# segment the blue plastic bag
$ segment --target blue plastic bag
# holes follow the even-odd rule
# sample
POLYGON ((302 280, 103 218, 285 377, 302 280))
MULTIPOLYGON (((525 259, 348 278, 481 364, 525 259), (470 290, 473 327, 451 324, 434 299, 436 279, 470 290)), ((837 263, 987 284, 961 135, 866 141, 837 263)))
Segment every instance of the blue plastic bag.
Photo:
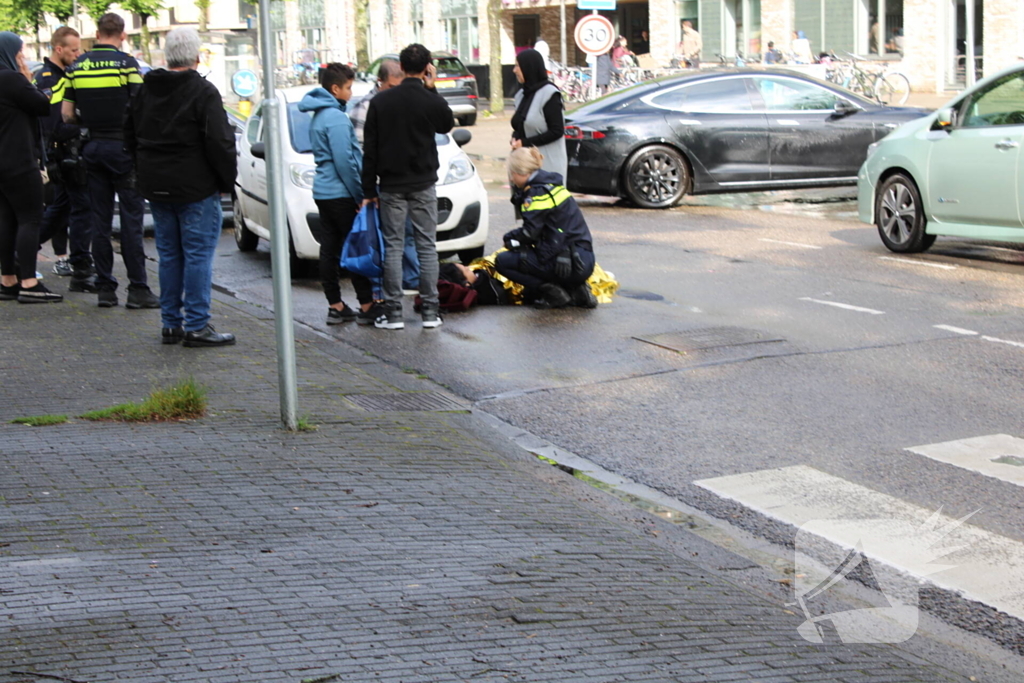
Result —
POLYGON ((356 216, 351 230, 343 246, 340 267, 373 280, 379 280, 383 274, 384 247, 383 236, 380 229, 379 212, 376 206, 371 203, 361 209, 356 216))

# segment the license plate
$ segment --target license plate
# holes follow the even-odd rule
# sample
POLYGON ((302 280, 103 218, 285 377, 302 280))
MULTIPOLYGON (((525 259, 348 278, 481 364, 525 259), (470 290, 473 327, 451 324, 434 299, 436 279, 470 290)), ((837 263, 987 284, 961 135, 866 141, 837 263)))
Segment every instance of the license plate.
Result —
POLYGON ((440 89, 443 88, 453 88, 457 87, 456 81, 452 80, 445 80, 443 81, 435 81, 435 86, 440 89))

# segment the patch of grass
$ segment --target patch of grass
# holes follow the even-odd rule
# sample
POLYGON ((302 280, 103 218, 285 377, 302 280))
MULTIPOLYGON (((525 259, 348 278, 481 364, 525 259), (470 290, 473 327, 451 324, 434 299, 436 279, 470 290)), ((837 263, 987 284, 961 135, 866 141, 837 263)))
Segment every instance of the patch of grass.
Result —
POLYGON ((312 423, 308 416, 298 417, 296 427, 296 431, 315 431, 318 429, 318 425, 312 423))
POLYGON ((192 419, 204 416, 206 409, 206 389, 197 383, 193 378, 189 377, 166 389, 155 390, 140 403, 127 403, 85 413, 80 418, 96 421, 162 421, 192 419))
POLYGON ((56 425, 66 423, 69 418, 65 415, 39 415, 41 416, 22 417, 11 420, 11 424, 21 424, 35 427, 56 425))

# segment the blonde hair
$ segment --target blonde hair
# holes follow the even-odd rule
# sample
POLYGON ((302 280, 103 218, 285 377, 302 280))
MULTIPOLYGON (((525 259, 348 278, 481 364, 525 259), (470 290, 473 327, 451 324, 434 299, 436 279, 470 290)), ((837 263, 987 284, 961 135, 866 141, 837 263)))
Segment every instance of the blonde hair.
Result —
POLYGON ((514 174, 527 176, 541 168, 544 157, 536 147, 521 147, 512 151, 509 155, 507 161, 507 169, 509 174, 514 174))

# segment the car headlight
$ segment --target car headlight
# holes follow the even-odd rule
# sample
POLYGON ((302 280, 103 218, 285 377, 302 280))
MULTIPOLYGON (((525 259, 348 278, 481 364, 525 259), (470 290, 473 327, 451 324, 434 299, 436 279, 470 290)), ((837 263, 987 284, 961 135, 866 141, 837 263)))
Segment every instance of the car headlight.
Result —
POLYGON ((463 181, 471 178, 474 172, 474 168, 467 156, 461 155, 452 160, 449 164, 448 170, 444 180, 439 184, 445 185, 463 181))
POLYGON ((880 143, 876 142, 868 145, 866 159, 871 157, 877 150, 880 143))
POLYGON ((316 171, 316 167, 303 164, 291 163, 289 167, 291 181, 295 185, 304 189, 313 189, 313 185, 316 171))

